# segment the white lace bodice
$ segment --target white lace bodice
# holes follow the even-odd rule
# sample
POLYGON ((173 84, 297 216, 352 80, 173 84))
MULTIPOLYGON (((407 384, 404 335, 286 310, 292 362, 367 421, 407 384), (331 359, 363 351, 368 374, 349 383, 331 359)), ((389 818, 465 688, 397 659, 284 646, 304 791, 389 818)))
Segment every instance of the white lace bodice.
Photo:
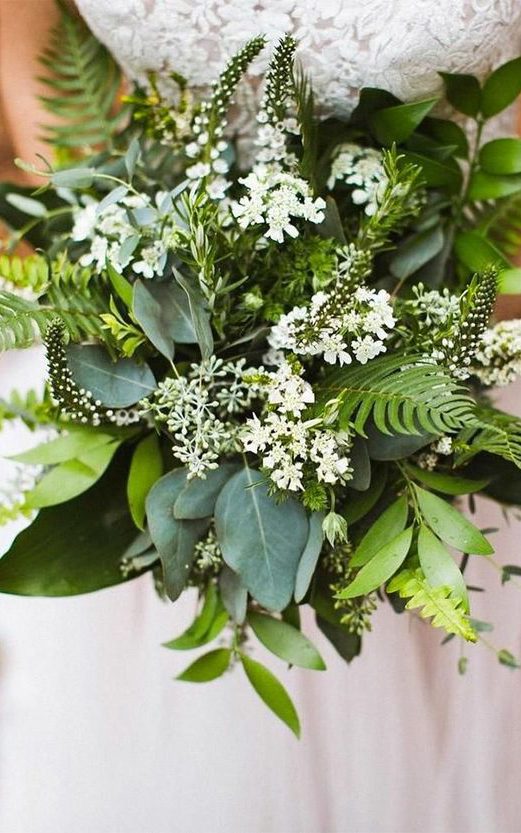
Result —
MULTIPOLYGON (((521 53, 521 0, 109 0, 77 0, 78 7, 93 31, 110 49, 130 77, 143 81, 147 70, 175 70, 185 76, 193 87, 203 87, 214 81, 226 62, 251 36, 264 33, 273 43, 286 31, 293 31, 299 42, 299 55, 305 67, 310 70, 318 100, 330 112, 345 115, 354 107, 361 86, 375 86, 388 89, 402 99, 411 100, 437 93, 441 88, 438 70, 486 75, 491 68, 521 53)), ((252 80, 264 70, 269 52, 267 48, 252 69, 252 80)))

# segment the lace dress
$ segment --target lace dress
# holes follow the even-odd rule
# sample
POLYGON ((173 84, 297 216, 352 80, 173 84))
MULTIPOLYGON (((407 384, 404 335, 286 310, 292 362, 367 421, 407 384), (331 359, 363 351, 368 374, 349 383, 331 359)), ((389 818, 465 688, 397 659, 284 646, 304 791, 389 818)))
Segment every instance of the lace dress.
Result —
MULTIPOLYGON (((190 686, 170 681, 190 660, 158 645, 183 630, 194 610, 193 595, 172 606, 159 603, 147 578, 74 600, 2 598, 0 606, 0 767, 0 830, 10 833, 290 833, 519 833, 521 826, 518 775, 521 763, 520 677, 502 669, 483 648, 472 650, 467 676, 456 675, 456 642, 439 649, 440 636, 411 617, 397 616, 382 604, 362 656, 348 668, 316 634, 328 665, 327 675, 275 668, 298 703, 305 737, 299 745, 256 699, 239 670, 208 686, 190 686)), ((440 90, 439 69, 485 75, 490 69, 521 52, 521 0, 131 0, 77 0, 82 15, 131 76, 143 81, 148 70, 181 72, 194 88, 205 88, 216 76, 226 61, 250 36, 265 33, 272 43, 287 30, 297 35, 302 63, 309 70, 324 112, 349 113, 361 86, 383 86, 405 100, 426 97, 440 90)), ((494 641, 519 653, 519 592, 509 586, 475 596, 474 615, 482 620, 500 619, 494 641)), ((38 378, 33 352, 5 357, 0 365, 0 394, 22 378, 27 385, 38 378)), ((242 92, 242 106, 252 110, 266 57, 258 59, 242 92)), ((472 560, 471 582, 494 588, 499 582, 484 558, 472 560)), ((497 550, 506 557, 516 557, 518 535, 514 530, 497 535, 497 550)), ((484 507, 480 520, 483 526, 505 526, 496 508, 484 507)), ((32 443, 21 432, 1 438, 3 450, 32 443)), ((504 405, 514 410, 519 390, 511 389, 504 405)), ((238 132, 249 132, 245 119, 235 125, 238 132)))

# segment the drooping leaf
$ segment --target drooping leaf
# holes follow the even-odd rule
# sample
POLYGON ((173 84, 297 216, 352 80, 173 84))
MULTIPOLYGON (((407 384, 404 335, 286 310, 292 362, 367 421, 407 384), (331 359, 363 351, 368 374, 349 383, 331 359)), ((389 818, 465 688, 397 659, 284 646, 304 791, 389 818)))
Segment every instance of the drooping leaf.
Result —
POLYGON ((157 381, 147 364, 139 364, 132 359, 122 358, 114 362, 103 347, 99 345, 70 345, 67 349, 67 360, 75 382, 81 387, 88 391, 106 407, 124 408, 134 404, 155 390, 157 381))
POLYGON ((218 496, 225 484, 238 469, 239 465, 232 463, 222 463, 219 467, 208 472, 205 479, 195 478, 186 483, 175 502, 173 511, 176 519, 192 519, 210 517, 213 513, 218 496))
POLYGON ((187 296, 180 286, 175 282, 144 282, 137 280, 134 285, 133 314, 149 340, 160 353, 170 360, 174 359, 175 343, 197 343, 197 338, 193 325, 187 296))
POLYGON ((209 682, 222 676, 226 671, 230 665, 231 655, 230 649, 224 648, 218 648, 200 657, 183 671, 176 679, 182 681, 197 683, 209 682))
POLYGON ((276 611, 283 610, 289 603, 294 591, 298 565, 308 537, 308 520, 301 504, 290 498, 280 505, 270 496, 262 475, 246 466, 228 481, 218 497, 215 509, 215 522, 217 536, 225 562, 241 577, 241 581, 255 599, 266 608, 276 611))
POLYGON ((127 496, 132 517, 137 527, 143 530, 145 515, 145 500, 154 483, 161 477, 163 470, 163 462, 159 443, 157 435, 153 433, 146 437, 136 446, 132 458, 127 485, 127 496))
POLYGON ((284 687, 268 669, 260 663, 241 653, 241 660, 246 676, 257 693, 268 707, 287 725, 296 736, 300 737, 300 725, 298 716, 294 706, 284 687))
POLYGON ((325 670, 325 665, 319 653, 310 640, 299 631, 286 622, 264 614, 252 611, 248 615, 248 621, 258 639, 269 651, 290 664, 313 670, 325 670))
POLYGON ((444 236, 441 226, 437 225, 432 228, 415 234, 399 247, 390 264, 390 269, 393 275, 400 279, 404 279, 413 274, 438 254, 444 246, 444 236))
POLYGON ((406 496, 402 496, 390 505, 371 526, 359 543, 350 561, 351 567, 359 567, 365 564, 387 543, 392 540, 405 529, 408 515, 408 505, 406 496))
POLYGON ((228 616, 222 604, 215 584, 210 583, 206 591, 203 607, 193 622, 183 634, 163 644, 167 648, 175 650, 192 650, 210 642, 220 634, 228 620, 228 616))
POLYGON ((315 512, 310 515, 309 522, 309 532, 307 541, 299 563, 296 578, 294 598, 297 603, 302 601, 309 589, 322 548, 324 539, 324 535, 322 524, 324 517, 324 512, 315 512))
POLYGON ((10 549, 0 560, 0 592, 22 595, 47 596, 65 596, 86 593, 123 582, 140 574, 123 575, 120 565, 121 559, 135 536, 135 528, 129 515, 125 497, 125 486, 128 470, 121 453, 115 459, 103 477, 83 495, 57 507, 42 509, 32 524, 18 535, 10 549))
POLYGON ((357 634, 349 632, 344 626, 334 624, 317 614, 316 619, 317 625, 321 631, 333 646, 337 652, 345 661, 349 663, 361 653, 361 637, 357 634))
POLYGON ((420 508, 429 527, 446 543, 465 553, 484 555, 491 555, 495 550, 481 532, 457 510, 444 500, 418 486, 414 486, 420 508))
POLYGON ((219 577, 219 587, 222 600, 225 607, 228 613, 235 622, 242 624, 246 617, 248 594, 247 590, 242 584, 239 576, 235 573, 226 565, 224 565, 219 577))
POLYGON ((407 464, 407 470, 413 477, 426 485, 435 491, 453 495, 463 495, 470 494, 481 491, 487 486, 490 481, 489 479, 473 480, 456 475, 423 469, 411 464, 407 464))
POLYGON ((124 276, 119 273, 111 263, 107 260, 106 267, 107 273, 112 287, 118 296, 129 309, 131 309, 133 297, 133 289, 132 285, 124 276))
POLYGON ((469 606, 468 593, 462 573, 453 558, 440 541, 423 523, 419 529, 418 542, 418 554, 421 567, 429 584, 433 587, 449 587, 452 595, 461 600, 465 612, 469 613, 469 606))
POLYGON ((381 548, 361 569, 353 581, 343 590, 337 594, 337 598, 346 599, 368 594, 382 585, 396 572, 406 558, 411 545, 413 528, 409 527, 381 548))

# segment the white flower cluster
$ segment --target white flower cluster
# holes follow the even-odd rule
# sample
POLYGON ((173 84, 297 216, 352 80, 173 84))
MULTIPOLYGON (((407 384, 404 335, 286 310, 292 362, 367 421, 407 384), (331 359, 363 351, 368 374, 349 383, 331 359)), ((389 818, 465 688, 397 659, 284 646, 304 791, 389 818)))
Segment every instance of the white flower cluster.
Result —
POLYGON ((337 147, 331 165, 331 169, 327 184, 329 189, 333 190, 338 180, 352 187, 351 197, 354 204, 359 205, 364 205, 366 215, 373 216, 376 211, 385 191, 389 181, 384 167, 382 153, 375 149, 363 147, 353 143, 343 143, 337 147))
POLYGON ((419 283, 411 287, 414 297, 405 302, 406 308, 421 318, 424 323, 428 326, 435 325, 444 325, 458 317, 460 312, 460 297, 450 293, 448 288, 444 288, 441 292, 437 290, 426 290, 423 283, 419 283))
POLYGON ((324 217, 325 201, 321 198, 314 198, 309 184, 303 179, 293 174, 280 171, 278 164, 258 163, 247 176, 239 180, 249 192, 232 205, 232 211, 240 227, 244 229, 252 225, 266 225, 265 237, 280 243, 284 242, 284 235, 294 238, 298 236, 298 229, 293 221, 301 219, 317 224, 323 223, 324 217))
POLYGON ((128 195, 106 206, 90 198, 86 198, 84 205, 74 210, 74 222, 71 238, 76 242, 90 241, 90 249, 79 259, 82 266, 92 265, 101 270, 105 267, 107 259, 117 268, 124 269, 129 265, 134 273, 148 279, 161 275, 165 267, 168 251, 177 247, 182 232, 173 219, 171 195, 166 192, 157 192, 154 204, 147 195, 128 195))
POLYGON ((269 471, 271 478, 278 488, 291 491, 304 490, 304 468, 307 464, 318 481, 333 484, 350 479, 352 472, 349 458, 346 454, 350 447, 348 434, 340 435, 321 427, 321 421, 316 419, 302 420, 302 411, 315 400, 311 386, 285 362, 276 372, 267 375, 266 388, 268 404, 274 407, 261 420, 255 415, 247 421, 245 430, 242 435, 242 441, 245 451, 262 455, 262 466, 269 471))
POLYGON ((202 150, 208 145, 209 135, 203 130, 196 117, 194 121, 193 129, 196 139, 185 146, 186 155, 196 161, 186 169, 186 174, 189 179, 196 181, 206 180, 205 185, 205 191, 211 199, 220 200, 224 199, 231 184, 226 175, 229 169, 229 164, 223 155, 229 146, 225 140, 219 139, 209 151, 209 162, 199 159, 202 150))
MULTIPOLYGON (((26 501, 26 495, 33 490, 44 470, 42 465, 25 464, 10 462, 8 475, 4 480, 0 493, 0 502, 2 509, 13 512, 19 507, 24 505, 26 501)), ((53 435, 49 434, 49 438, 53 435)))
POLYGON ((482 383, 488 386, 505 386, 514 381, 521 373, 521 320, 515 319, 500 322, 493 327, 486 330, 482 337, 480 348, 475 355, 473 365, 471 369, 472 374, 478 377, 482 383))
POLYGON ((172 450, 175 457, 188 468, 188 478, 200 477, 204 479, 207 471, 217 467, 219 455, 237 451, 239 426, 229 418, 249 408, 258 391, 245 377, 258 371, 244 368, 245 359, 230 363, 213 357, 208 361, 192 365, 187 376, 171 377, 160 383, 154 397, 141 403, 141 415, 151 414, 155 420, 165 424, 174 441, 172 450))
POLYGON ((299 355, 308 356, 322 355, 328 364, 350 364, 354 359, 362 364, 386 351, 385 341, 396 323, 389 295, 385 290, 376 290, 361 286, 350 293, 348 302, 344 304, 335 295, 335 290, 329 293, 319 292, 313 296, 309 307, 297 307, 281 317, 268 336, 268 341, 273 351, 289 350, 299 355))

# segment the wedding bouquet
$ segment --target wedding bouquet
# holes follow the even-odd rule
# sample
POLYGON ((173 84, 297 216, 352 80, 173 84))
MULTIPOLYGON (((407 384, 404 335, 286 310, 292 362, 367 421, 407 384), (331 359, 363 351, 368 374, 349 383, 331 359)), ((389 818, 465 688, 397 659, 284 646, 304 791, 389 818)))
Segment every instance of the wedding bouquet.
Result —
MULTIPOLYGON (((349 121, 328 117, 314 101, 311 83, 295 63, 295 41, 286 35, 272 53, 250 141, 235 141, 226 118, 249 64, 266 48, 263 37, 252 39, 226 66, 207 98, 196 98, 175 72, 121 98, 121 81, 113 60, 79 22, 65 14, 43 63, 53 68, 46 105, 61 121, 49 131, 54 163, 28 169, 44 183, 36 193, 3 185, 0 209, 12 230, 10 245, 0 259, 0 344, 5 350, 44 341, 49 371, 44 390, 0 401, 0 417, 43 430, 34 448, 15 457, 21 475, 0 511, 4 523, 22 514, 31 521, 0 560, 0 592, 59 597, 93 591, 151 573, 159 595, 173 602, 188 588, 197 588, 200 604, 192 626, 165 646, 179 651, 210 646, 178 678, 192 683, 213 680, 237 664, 267 705, 298 735, 299 719, 287 692, 271 672, 252 655, 253 637, 287 664, 321 671, 325 666, 318 650, 301 631, 299 612, 304 604, 314 609, 318 627, 347 662, 356 657, 377 605, 412 610, 453 637, 475 643, 491 625, 471 618, 465 571, 470 556, 492 559, 493 545, 468 517, 478 493, 507 505, 521 502, 521 421, 493 407, 489 389, 511 382, 521 371, 521 321, 493 322, 496 294, 521 291, 521 273, 509 260, 521 245, 521 139, 482 140, 487 121, 512 103, 521 90, 521 57, 499 68, 482 85, 472 76, 443 74, 447 100, 462 118, 432 115, 437 99, 403 103, 382 89, 364 89, 349 121), (24 237, 36 252, 21 260, 11 250, 24 237)), ((499 662, 517 668, 513 654, 498 650, 499 662)), ((521 572, 521 566, 502 566, 503 580, 521 572)))

